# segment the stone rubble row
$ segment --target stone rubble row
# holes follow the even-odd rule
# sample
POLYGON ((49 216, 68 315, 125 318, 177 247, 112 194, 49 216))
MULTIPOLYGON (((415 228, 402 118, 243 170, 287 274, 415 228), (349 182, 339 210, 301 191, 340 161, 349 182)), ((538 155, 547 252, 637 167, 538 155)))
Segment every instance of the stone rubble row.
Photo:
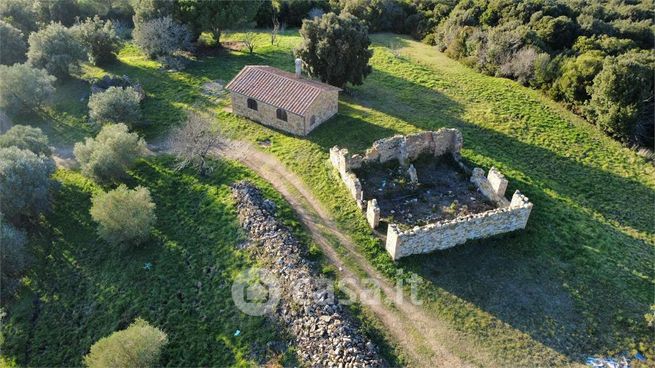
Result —
POLYGON ((385 365, 374 344, 358 331, 351 319, 347 317, 343 308, 336 297, 329 296, 324 284, 312 270, 309 262, 303 255, 303 247, 288 229, 276 220, 274 203, 264 198, 259 190, 248 182, 238 182, 232 187, 241 226, 247 231, 250 241, 258 245, 250 247, 258 260, 270 266, 272 274, 278 279, 281 290, 281 299, 275 311, 274 317, 294 336, 298 356, 306 365, 314 367, 379 367, 385 365))

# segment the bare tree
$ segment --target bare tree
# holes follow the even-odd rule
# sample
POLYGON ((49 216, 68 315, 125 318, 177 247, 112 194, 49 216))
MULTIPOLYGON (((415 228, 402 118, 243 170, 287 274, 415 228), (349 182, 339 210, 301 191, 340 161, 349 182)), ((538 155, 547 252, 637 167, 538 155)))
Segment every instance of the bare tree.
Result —
POLYGON ((212 149, 217 148, 220 142, 220 136, 218 132, 212 130, 210 126, 210 120, 197 113, 189 112, 185 125, 174 130, 170 137, 169 145, 172 153, 177 157, 178 163, 176 169, 180 170, 186 167, 192 167, 196 168, 201 176, 205 176, 209 168, 207 161, 208 156, 212 149))
POLYGON ((243 42, 246 47, 249 51, 250 54, 252 54, 254 50, 255 46, 256 33, 252 32, 246 32, 243 39, 243 42))
POLYGON ((271 45, 274 45, 277 39, 277 36, 280 30, 280 23, 277 17, 277 13, 276 15, 274 11, 272 18, 273 27, 271 31, 271 45))

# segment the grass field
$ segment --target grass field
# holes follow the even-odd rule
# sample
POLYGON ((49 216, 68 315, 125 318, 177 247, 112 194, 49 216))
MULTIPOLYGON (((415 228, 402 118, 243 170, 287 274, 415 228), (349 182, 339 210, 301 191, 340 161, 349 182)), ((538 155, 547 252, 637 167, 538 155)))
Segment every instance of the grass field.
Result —
MULTIPOLYGON (((201 57, 184 72, 164 73, 129 45, 121 51, 119 63, 106 68, 113 73, 124 74, 142 82, 149 96, 144 105, 145 119, 152 124, 140 131, 148 137, 156 137, 181 120, 185 108, 198 107, 216 110, 219 123, 225 134, 252 141, 271 139, 270 151, 301 176, 356 242, 372 264, 391 277, 398 268, 421 275, 425 308, 472 338, 503 361, 513 365, 550 365, 583 360, 587 355, 608 354, 652 347, 655 341, 643 318, 655 297, 653 207, 655 200, 655 170, 651 164, 540 94, 508 80, 484 76, 449 59, 432 48, 403 37, 385 34, 374 35, 373 73, 360 85, 342 93, 339 115, 305 138, 288 136, 226 113, 227 100, 215 101, 201 94, 201 84, 213 80, 229 81, 245 64, 267 64, 293 70, 292 48, 301 41, 296 32, 289 31, 272 47, 263 33, 254 54, 224 51, 201 57), (476 242, 426 256, 412 257, 393 264, 370 229, 328 163, 328 149, 335 144, 360 152, 377 139, 392 135, 442 127, 458 127, 464 134, 463 157, 473 165, 498 167, 510 181, 509 193, 519 188, 535 205, 526 231, 476 242), (387 48, 391 42, 400 45, 398 57, 387 48)), ((52 110, 61 123, 45 126, 58 142, 71 142, 91 130, 84 124, 85 103, 79 101, 88 90, 71 86, 69 95, 52 110)), ((86 67, 85 76, 101 76, 103 69, 86 67)), ((239 33, 224 38, 238 40, 239 33)))
MULTIPOLYGON (((55 175, 62 188, 55 198, 53 212, 46 217, 43 229, 35 235, 30 247, 34 257, 33 266, 25 278, 26 286, 3 326, 3 355, 21 366, 80 366, 82 357, 96 340, 128 325, 137 317, 141 317, 168 333, 169 343, 164 349, 161 363, 167 366, 248 366, 265 362, 264 358, 271 358, 268 342, 284 341, 275 327, 263 317, 250 317, 240 312, 232 302, 230 287, 232 278, 251 263, 237 247, 243 239, 232 202, 229 184, 242 179, 252 180, 265 189, 266 194, 275 199, 287 224, 298 230, 290 209, 270 187, 241 166, 226 162, 208 179, 199 180, 192 172, 177 173, 171 170, 169 159, 143 161, 131 174, 130 185, 142 185, 150 188, 156 207, 157 223, 154 239, 141 248, 132 250, 117 249, 98 239, 89 212, 91 194, 102 189, 76 172, 61 170, 55 175), (145 270, 144 263, 152 263, 152 270, 145 270), (237 329, 242 333, 238 336, 233 335, 237 329)), ((292 363, 294 358, 293 349, 275 358, 292 363)))

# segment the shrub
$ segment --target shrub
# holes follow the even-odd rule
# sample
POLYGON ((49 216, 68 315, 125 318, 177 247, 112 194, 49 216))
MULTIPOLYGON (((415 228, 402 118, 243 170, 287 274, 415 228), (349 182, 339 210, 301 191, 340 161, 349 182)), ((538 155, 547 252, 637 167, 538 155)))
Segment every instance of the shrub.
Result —
POLYGON ((22 32, 8 23, 0 20, 0 64, 7 65, 11 65, 15 63, 21 63, 25 61, 26 57, 27 46, 24 40, 24 37, 22 32))
POLYGON ((101 193, 93 198, 90 213, 94 221, 98 222, 98 233, 100 237, 109 243, 115 245, 128 243, 138 245, 148 239, 156 220, 155 212, 155 205, 152 201, 149 190, 143 187, 138 187, 133 190, 128 189, 124 184, 106 193, 101 193))
POLYGON ((90 117, 95 121, 102 124, 109 123, 125 123, 131 127, 139 123, 141 118, 140 97, 138 92, 132 87, 112 87, 101 93, 95 93, 90 96, 88 104, 90 117))
POLYGON ((655 64, 655 54, 647 51, 631 52, 617 57, 609 57, 604 60, 602 71, 594 78, 593 83, 589 90, 591 97, 586 110, 586 116, 596 123, 600 128, 624 141, 637 140, 652 146, 653 138, 653 121, 655 120, 653 104, 655 64))
POLYGON ((0 148, 0 211, 10 219, 17 219, 22 216, 30 217, 35 216, 48 208, 49 198, 49 193, 52 183, 50 176, 55 172, 55 165, 52 159, 43 155, 39 155, 27 150, 22 150, 16 147, 0 148))
POLYGON ((191 34, 188 28, 173 21, 172 17, 166 17, 153 19, 135 23, 135 28, 133 32, 133 37, 134 41, 140 49, 150 57, 154 59, 158 56, 171 55, 175 52, 181 50, 188 50, 191 45, 191 34))
POLYGON ((36 0, 33 4, 33 8, 38 20, 40 24, 46 24, 52 22, 59 22, 66 26, 70 26, 74 24, 76 17, 80 17, 81 13, 80 8, 78 4, 78 0, 36 0))
POLYGON ((25 233, 5 221, 0 213, 0 282, 2 285, 2 297, 6 297, 14 291, 18 284, 18 279, 24 270, 27 264, 27 259, 25 246, 27 242, 27 237, 25 233))
POLYGON ((540 54, 537 50, 532 47, 525 47, 518 51, 513 57, 500 67, 500 75, 515 79, 520 83, 525 85, 530 81, 534 79, 536 63, 540 54))
POLYGON ((59 23, 52 23, 37 32, 30 34, 29 39, 28 61, 32 66, 46 69, 50 74, 62 79, 68 78, 73 70, 79 68, 79 62, 86 58, 86 54, 84 48, 74 35, 71 29, 65 27, 59 23))
POLYGON ((74 154, 81 167, 81 170, 83 174, 101 181, 109 181, 124 177, 126 170, 130 169, 138 158, 145 154, 147 150, 144 140, 135 133, 129 133, 127 125, 121 124, 113 124, 104 126, 95 138, 86 138, 85 143, 79 142, 74 145, 74 154))
POLYGON ((83 22, 79 23, 73 28, 76 35, 82 44, 86 49, 89 61, 95 65, 97 65, 113 61, 120 45, 120 40, 115 31, 112 21, 103 21, 97 15, 93 18, 88 18, 83 22))
POLYGON ((38 155, 42 154, 43 155, 50 156, 52 152, 48 144, 48 138, 41 130, 41 129, 23 125, 16 125, 0 136, 0 148, 4 148, 14 146, 20 149, 28 150, 38 155))
POLYGON ((28 35, 32 32, 38 30, 36 15, 33 8, 32 0, 2 0, 0 3, 0 18, 8 22, 13 26, 21 31, 23 34, 28 35))
POLYGON ((602 70, 604 55, 599 51, 590 51, 580 55, 576 58, 571 58, 566 60, 561 67, 561 74, 554 85, 557 96, 572 104, 581 104, 589 99, 588 89, 592 84, 594 77, 602 70))
POLYGON ((84 362, 87 367, 93 368, 116 367, 151 367, 157 365, 162 347, 168 342, 166 333, 159 329, 150 325, 144 320, 137 318, 127 329, 115 332, 109 336, 101 339, 91 346, 89 354, 84 357, 84 362))
POLYGON ((362 84, 363 80, 371 71, 371 67, 368 62, 373 53, 369 48, 370 43, 367 28, 362 21, 347 13, 339 16, 333 13, 328 13, 322 17, 304 21, 300 32, 303 38, 303 43, 300 48, 295 50, 295 55, 303 60, 309 68, 309 74, 319 78, 324 82, 341 87, 348 83, 356 85, 362 84))
POLYGON ((12 113, 25 112, 37 109, 52 95, 55 90, 53 84, 56 79, 48 74, 44 69, 35 69, 25 64, 15 64, 11 66, 0 65, 0 108, 12 113))

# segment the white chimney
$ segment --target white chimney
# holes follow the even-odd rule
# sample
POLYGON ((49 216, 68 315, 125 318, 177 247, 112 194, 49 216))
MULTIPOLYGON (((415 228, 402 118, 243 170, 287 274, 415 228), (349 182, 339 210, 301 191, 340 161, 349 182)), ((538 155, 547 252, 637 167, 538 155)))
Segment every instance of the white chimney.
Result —
POLYGON ((295 77, 297 78, 301 78, 302 66, 302 61, 300 58, 296 58, 295 61, 295 77))

